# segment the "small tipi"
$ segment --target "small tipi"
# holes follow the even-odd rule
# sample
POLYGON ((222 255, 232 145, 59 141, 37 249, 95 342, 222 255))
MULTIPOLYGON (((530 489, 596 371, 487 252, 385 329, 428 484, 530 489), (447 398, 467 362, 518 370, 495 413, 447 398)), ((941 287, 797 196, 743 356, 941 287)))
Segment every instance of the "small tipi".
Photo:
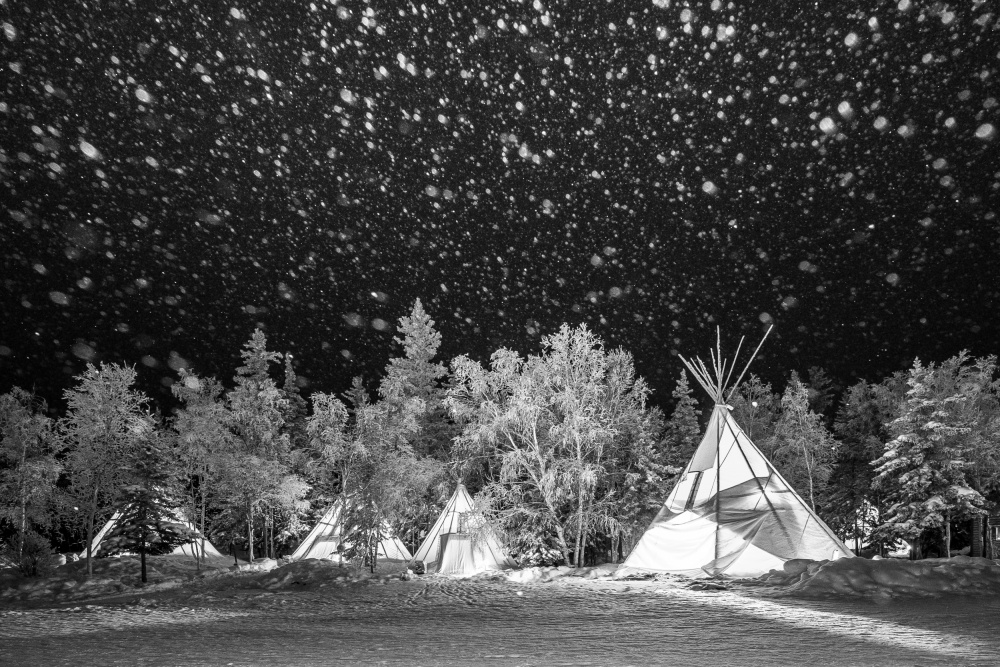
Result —
MULTIPOLYGON (((343 527, 344 511, 346 506, 342 496, 333 503, 290 557, 293 561, 309 558, 324 558, 339 561, 341 557, 338 547, 343 544, 345 548, 350 544, 345 538, 343 527)), ((399 538, 393 534, 387 525, 383 525, 383 534, 378 547, 378 558, 385 560, 408 561, 413 557, 399 538)))
MULTIPOLYGON (((203 537, 194 524, 184 516, 180 510, 175 510, 169 522, 181 525, 197 535, 195 541, 184 543, 171 550, 170 555, 181 555, 195 558, 202 557, 224 557, 210 541, 203 537)), ((104 525, 91 541, 91 556, 97 556, 105 539, 113 530, 123 515, 123 511, 117 511, 104 525)), ((86 548, 79 554, 79 558, 85 558, 87 554, 86 548)))
POLYGON ((483 530, 482 518, 475 513, 473 502, 464 484, 459 483, 454 493, 412 559, 423 562, 426 573, 468 575, 490 570, 498 570, 517 566, 507 555, 496 538, 488 529, 483 530))
POLYGON ((722 360, 719 343, 712 355, 713 373, 697 358, 692 361, 682 358, 683 363, 716 402, 705 436, 658 514, 624 563, 623 567, 700 576, 725 574, 733 576, 759 576, 791 559, 831 560, 854 555, 789 485, 736 423, 725 400, 730 397, 749 366, 749 361, 727 397, 725 392, 733 367, 722 360))

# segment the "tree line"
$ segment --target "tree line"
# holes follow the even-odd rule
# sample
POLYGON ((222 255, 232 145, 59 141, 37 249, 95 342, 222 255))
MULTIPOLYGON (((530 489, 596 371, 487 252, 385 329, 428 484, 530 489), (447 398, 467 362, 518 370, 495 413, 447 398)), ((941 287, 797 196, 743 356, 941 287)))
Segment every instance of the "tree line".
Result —
MULTIPOLYGON (((442 339, 419 300, 397 326, 402 355, 389 360, 375 396, 369 395, 359 377, 342 396, 315 391, 306 399, 300 393, 291 355, 268 350, 266 335, 258 329, 244 345, 231 386, 182 368, 172 390, 180 406, 168 417, 156 412, 135 385, 135 369, 116 364, 88 365, 66 392, 67 412, 53 420, 40 400, 18 387, 0 397, 0 529, 6 557, 28 574, 44 570, 54 547, 82 545, 90 562, 92 538, 111 514, 122 513, 106 549, 161 554, 201 533, 224 549, 249 559, 287 555, 324 510, 340 495, 350 498, 345 524, 357 530, 346 555, 375 567, 378 541, 387 526, 415 547, 460 480, 477 494, 477 506, 522 565, 621 560, 641 536, 702 439, 701 410, 683 371, 676 382, 670 416, 649 403, 650 390, 625 350, 609 350, 588 328, 567 326, 543 338, 541 353, 526 357, 502 347, 484 364, 462 354, 447 365, 435 360, 442 339)), ((1000 498, 1000 388, 995 357, 973 358, 964 352, 938 365, 921 362, 876 384, 862 381, 839 393, 821 369, 810 369, 806 381, 793 372, 781 395, 754 375, 738 388, 731 405, 737 421, 788 481, 834 530, 859 550, 882 552, 905 539, 914 554, 948 554, 953 544, 983 545, 983 516, 1000 498)))

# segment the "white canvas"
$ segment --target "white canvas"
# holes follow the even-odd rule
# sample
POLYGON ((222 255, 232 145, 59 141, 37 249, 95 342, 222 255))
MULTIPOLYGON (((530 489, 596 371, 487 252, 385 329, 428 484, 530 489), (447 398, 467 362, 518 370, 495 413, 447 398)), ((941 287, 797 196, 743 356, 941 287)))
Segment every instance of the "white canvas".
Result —
POLYGON ((854 555, 788 484, 738 426, 726 405, 715 406, 704 438, 660 511, 623 565, 627 568, 705 576, 724 574, 735 576, 759 576, 791 559, 830 560, 854 555))
POLYGON ((515 563, 507 556, 496 537, 489 531, 476 531, 481 518, 477 517, 471 497, 463 484, 460 484, 412 559, 423 562, 426 573, 467 575, 490 570, 496 570, 514 567, 515 563))

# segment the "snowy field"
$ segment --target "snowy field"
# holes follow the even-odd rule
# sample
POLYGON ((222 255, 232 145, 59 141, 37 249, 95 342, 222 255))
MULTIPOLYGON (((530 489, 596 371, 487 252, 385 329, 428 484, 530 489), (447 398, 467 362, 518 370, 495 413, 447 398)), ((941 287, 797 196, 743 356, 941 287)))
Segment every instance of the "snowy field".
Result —
POLYGON ((777 597, 764 589, 735 585, 726 590, 696 590, 698 583, 674 577, 637 581, 564 577, 548 582, 520 582, 501 577, 467 580, 421 577, 407 582, 384 576, 364 581, 331 567, 320 577, 303 563, 265 573, 216 576, 173 585, 169 579, 147 592, 74 600, 0 602, 0 665, 320 665, 340 664, 495 665, 997 665, 1000 651, 1000 600, 996 596, 874 600, 867 598, 808 600, 777 597))

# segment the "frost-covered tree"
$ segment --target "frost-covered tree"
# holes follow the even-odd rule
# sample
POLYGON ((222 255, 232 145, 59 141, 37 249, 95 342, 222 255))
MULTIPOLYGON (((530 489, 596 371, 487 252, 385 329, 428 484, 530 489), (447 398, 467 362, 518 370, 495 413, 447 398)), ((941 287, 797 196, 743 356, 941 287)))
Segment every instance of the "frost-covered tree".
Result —
POLYGON ((751 374, 748 380, 741 384, 731 400, 733 409, 732 413, 735 419, 745 433, 758 447, 762 447, 772 436, 781 411, 781 397, 773 392, 770 384, 763 382, 758 376, 751 374))
POLYGON ((817 498, 822 497, 831 472, 831 463, 834 459, 836 442, 823 424, 820 416, 809 409, 809 391, 794 372, 781 400, 781 412, 768 446, 771 461, 792 486, 801 493, 806 492, 811 508, 817 510, 817 498))
POLYGON ((288 401, 269 374, 270 365, 281 361, 280 353, 268 351, 266 336, 257 328, 241 352, 244 365, 239 367, 234 378, 235 387, 227 393, 227 402, 229 407, 230 427, 237 440, 237 445, 248 454, 270 459, 283 459, 289 451, 288 434, 283 432, 285 413, 288 409, 288 401))
MULTIPOLYGON (((207 538, 209 534, 206 524, 206 518, 210 496, 220 475, 220 467, 226 453, 230 452, 234 446, 234 437, 228 426, 231 422, 227 406, 222 399, 223 388, 215 378, 202 378, 182 368, 180 372, 180 381, 171 385, 171 392, 183 403, 173 421, 173 427, 177 435, 177 454, 187 480, 185 505, 193 521, 198 524, 201 534, 207 538)), ((205 553, 198 553, 199 568, 205 553)))
POLYGON ((489 371, 463 355, 452 361, 453 383, 446 402, 453 415, 466 426, 455 444, 466 456, 486 456, 495 459, 493 478, 483 492, 495 509, 503 509, 503 522, 508 529, 522 526, 551 532, 567 563, 572 552, 579 567, 588 535, 596 529, 608 532, 621 531, 619 488, 607 485, 611 472, 625 460, 618 448, 629 448, 636 439, 625 437, 630 429, 638 430, 645 424, 647 388, 643 380, 635 376, 631 356, 620 350, 606 352, 601 341, 583 326, 573 329, 564 324, 558 333, 543 338, 543 355, 524 358, 505 348, 493 354, 489 371))
POLYGON ((702 435, 699 419, 701 412, 698 408, 698 403, 688 382, 686 373, 682 370, 672 394, 676 402, 670 419, 665 424, 663 440, 665 451, 665 462, 669 465, 682 469, 686 466, 700 443, 702 435))
POLYGON ((903 539, 910 543, 912 557, 919 558, 921 554, 920 539, 929 531, 942 531, 946 556, 950 551, 951 522, 983 513, 984 496, 971 487, 967 474, 971 465, 969 458, 973 422, 968 411, 969 396, 954 384, 956 374, 916 360, 909 373, 907 393, 898 417, 890 425, 892 440, 885 445, 884 453, 874 464, 876 471, 875 485, 883 492, 887 507, 877 532, 887 539, 903 539))
POLYGON ((0 524, 14 529, 11 551, 16 563, 24 570, 32 571, 35 555, 26 553, 28 545, 40 541, 31 539, 32 533, 49 528, 59 507, 57 483, 62 468, 55 456, 53 420, 47 416, 44 402, 20 388, 15 387, 8 393, 0 395, 0 524))
POLYGON ((392 395, 398 395, 399 400, 419 399, 424 405, 424 412, 417 417, 419 432, 413 435, 412 447, 419 455, 432 455, 442 460, 446 459, 451 438, 457 435, 457 429, 451 421, 443 404, 445 394, 439 383, 447 373, 446 366, 434 360, 441 342, 441 335, 434 327, 435 323, 424 310, 421 301, 417 298, 409 315, 400 317, 398 331, 401 335, 394 337, 394 341, 402 346, 404 355, 390 359, 379 390, 382 400, 393 400, 392 395))
POLYGON ((121 463, 130 459, 141 445, 144 434, 153 428, 152 418, 145 409, 148 399, 142 392, 132 389, 137 375, 133 367, 102 363, 99 368, 89 363, 85 372, 76 377, 77 386, 64 392, 68 407, 66 415, 59 423, 59 429, 66 448, 65 468, 71 482, 69 491, 80 510, 73 518, 85 530, 88 575, 92 573, 92 543, 96 522, 119 508, 125 484, 129 482, 129 470, 121 463))
POLYGON ((120 498, 122 513, 111 532, 102 543, 102 549, 110 553, 121 552, 139 553, 140 559, 140 580, 145 583, 147 579, 147 556, 168 553, 175 547, 195 540, 197 533, 178 521, 177 512, 183 501, 182 469, 169 437, 149 425, 149 430, 140 434, 141 444, 119 463, 128 470, 128 479, 123 486, 120 498))
POLYGON ((220 510, 219 523, 228 527, 229 538, 234 541, 242 534, 246 541, 248 558, 251 562, 259 552, 257 545, 259 541, 266 555, 275 556, 275 527, 281 519, 288 520, 289 515, 303 511, 305 507, 302 501, 309 487, 297 476, 289 472, 286 466, 277 460, 264 458, 237 450, 220 457, 219 477, 217 483, 217 503, 220 510))
MULTIPOLYGON (((314 481, 316 488, 328 499, 337 494, 342 493, 344 488, 349 482, 357 460, 363 453, 358 447, 360 443, 351 437, 348 431, 348 421, 350 416, 347 406, 335 395, 315 391, 310 397, 312 409, 306 421, 306 431, 308 439, 308 448, 312 455, 310 466, 310 476, 314 481)), ((354 387, 363 391, 360 378, 354 378, 354 387)))

